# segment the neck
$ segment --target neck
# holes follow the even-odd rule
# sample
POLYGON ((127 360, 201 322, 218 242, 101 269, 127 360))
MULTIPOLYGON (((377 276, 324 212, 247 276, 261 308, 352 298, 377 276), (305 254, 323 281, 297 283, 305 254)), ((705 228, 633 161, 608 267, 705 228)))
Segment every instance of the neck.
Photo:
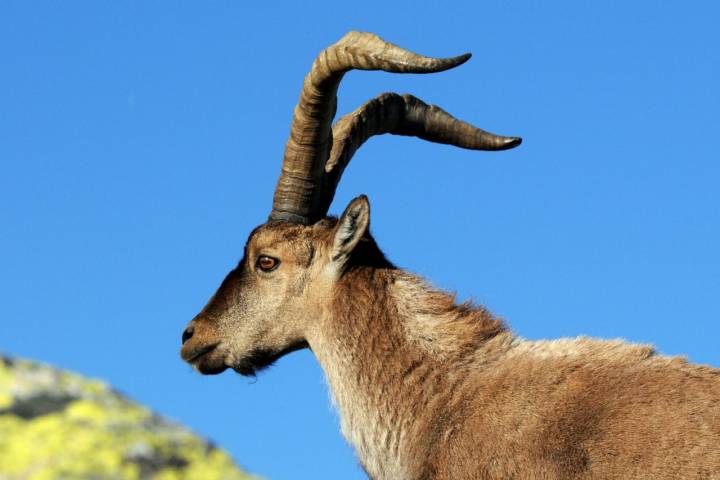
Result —
POLYGON ((370 476, 376 479, 400 479, 413 477, 422 466, 430 446, 452 427, 452 418, 448 417, 449 406, 464 401, 454 396, 467 377, 466 369, 470 363, 477 366, 490 361, 506 349, 511 337, 500 321, 483 309, 467 304, 457 305, 451 295, 430 288, 420 279, 391 267, 362 266, 350 269, 339 282, 332 308, 324 316, 318 329, 308 340, 325 373, 340 416, 343 434, 354 447, 361 462, 370 476))

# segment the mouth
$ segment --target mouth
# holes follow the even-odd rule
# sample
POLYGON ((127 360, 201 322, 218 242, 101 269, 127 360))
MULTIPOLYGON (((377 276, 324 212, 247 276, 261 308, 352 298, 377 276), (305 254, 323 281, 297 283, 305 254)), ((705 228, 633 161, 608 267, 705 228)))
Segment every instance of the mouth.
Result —
POLYGON ((203 356, 212 351, 217 347, 218 343, 210 344, 203 347, 197 350, 186 353, 182 351, 182 355, 185 361, 192 364, 196 360, 203 356))
POLYGON ((219 344, 219 342, 215 343, 212 343, 203 347, 193 350, 187 351, 183 348, 180 352, 180 356, 188 363, 192 363, 199 358, 215 350, 219 344))
POLYGON ((200 373, 206 375, 211 375, 218 374, 227 369, 224 360, 224 355, 217 349, 219 342, 211 344, 193 350, 185 350, 185 347, 181 351, 181 356, 186 362, 190 364, 200 373))

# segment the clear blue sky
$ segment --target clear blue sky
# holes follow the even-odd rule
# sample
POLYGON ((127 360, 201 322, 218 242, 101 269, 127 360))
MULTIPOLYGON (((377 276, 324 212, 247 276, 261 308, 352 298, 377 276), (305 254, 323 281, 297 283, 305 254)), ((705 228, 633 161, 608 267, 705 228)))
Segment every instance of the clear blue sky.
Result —
POLYGON ((267 216, 300 83, 316 53, 352 29, 372 31, 405 47, 431 55, 476 54, 467 65, 433 76, 398 76, 373 72, 351 72, 340 89, 339 111, 347 112, 381 91, 410 92, 486 129, 525 138, 520 149, 499 153, 470 152, 403 137, 375 137, 358 153, 339 189, 332 211, 338 213, 356 194, 367 193, 373 206, 372 231, 392 261, 503 315, 519 335, 534 338, 586 335, 652 343, 667 354, 687 354, 692 361, 720 366, 720 157, 716 143, 720 135, 720 9, 717 2, 287 2, 114 2, 44 2, 4 1, 0 7, 0 286, 4 317, 0 324, 0 350, 104 378, 125 393, 225 446, 242 466, 273 479, 364 479, 340 433, 321 371, 309 352, 291 354, 253 383, 232 373, 202 378, 179 360, 180 333, 241 255, 246 235, 267 216))

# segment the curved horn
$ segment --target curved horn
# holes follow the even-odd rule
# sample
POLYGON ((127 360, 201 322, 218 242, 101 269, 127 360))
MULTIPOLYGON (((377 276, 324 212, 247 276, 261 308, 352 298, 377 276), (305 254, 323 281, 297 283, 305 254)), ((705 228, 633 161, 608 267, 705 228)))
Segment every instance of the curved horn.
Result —
POLYGON ((336 111, 336 93, 343 75, 351 69, 380 70, 397 73, 430 73, 443 71, 457 66, 468 60, 470 54, 449 58, 435 58, 418 55, 385 41, 373 34, 361 32, 350 32, 339 41, 319 54, 304 81, 300 99, 294 111, 290 135, 286 146, 281 174, 275 192, 270 220, 287 220, 295 223, 310 224, 323 217, 326 211, 323 207, 324 166, 332 146, 331 123, 336 111))
POLYGON ((393 93, 384 93, 367 102, 353 112, 342 117, 333 128, 334 143, 328 160, 325 165, 327 184, 322 206, 326 213, 333 198, 336 187, 345 168, 361 145, 372 136, 386 133, 416 137, 436 143, 448 144, 468 149, 479 150, 506 150, 517 146, 522 142, 522 138, 501 136, 490 133, 457 119, 439 107, 427 104, 412 95, 400 95, 393 93))

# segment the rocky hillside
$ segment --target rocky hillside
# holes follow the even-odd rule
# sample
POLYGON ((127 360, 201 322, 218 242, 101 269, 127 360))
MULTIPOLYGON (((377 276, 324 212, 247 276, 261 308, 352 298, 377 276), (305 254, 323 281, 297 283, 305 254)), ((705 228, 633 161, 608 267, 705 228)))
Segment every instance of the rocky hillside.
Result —
POLYGON ((102 382, 33 362, 0 356, 0 480, 112 479, 199 480, 248 480, 253 478, 237 468, 225 452, 181 427, 128 400, 102 382))

